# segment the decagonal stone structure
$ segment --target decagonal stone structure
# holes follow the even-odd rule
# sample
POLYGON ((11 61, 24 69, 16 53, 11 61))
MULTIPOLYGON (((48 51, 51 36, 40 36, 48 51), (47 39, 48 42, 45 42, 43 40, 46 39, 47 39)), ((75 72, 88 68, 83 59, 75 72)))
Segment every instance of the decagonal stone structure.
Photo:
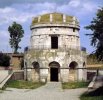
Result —
POLYGON ((86 67, 86 52, 85 48, 83 48, 81 49, 80 45, 80 41, 79 32, 80 28, 78 20, 77 21, 76 17, 71 16, 60 13, 48 13, 50 14, 46 14, 36 17, 34 17, 32 21, 31 30, 32 32, 30 42, 31 40, 31 45, 28 50, 28 51, 25 52, 25 61, 25 79, 33 81, 60 81, 64 82, 80 80, 86 80, 86 72, 82 68, 86 67))

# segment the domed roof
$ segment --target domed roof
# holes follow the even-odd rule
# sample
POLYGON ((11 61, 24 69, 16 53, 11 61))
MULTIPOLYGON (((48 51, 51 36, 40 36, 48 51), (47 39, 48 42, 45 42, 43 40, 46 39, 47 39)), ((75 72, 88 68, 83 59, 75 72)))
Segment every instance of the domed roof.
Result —
POLYGON ((75 22, 77 24, 79 24, 78 20, 73 16, 66 15, 61 13, 47 13, 49 14, 45 14, 37 17, 34 17, 32 21, 32 25, 39 24, 43 24, 50 23, 53 24, 51 23, 55 24, 53 23, 62 24, 64 23, 65 24, 69 24, 75 22))

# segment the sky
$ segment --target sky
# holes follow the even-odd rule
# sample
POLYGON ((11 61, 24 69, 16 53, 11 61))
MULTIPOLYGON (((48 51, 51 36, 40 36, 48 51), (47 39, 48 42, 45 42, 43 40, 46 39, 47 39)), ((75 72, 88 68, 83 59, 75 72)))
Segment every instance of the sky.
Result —
POLYGON ((18 51, 23 52, 25 46, 30 46, 30 38, 31 34, 30 27, 32 19, 32 17, 33 17, 47 13, 56 12, 64 13, 65 14, 75 16, 77 17, 80 23, 80 36, 81 46, 86 47, 87 51, 87 53, 90 53, 94 51, 94 49, 90 44, 90 37, 89 37, 84 34, 89 33, 91 33, 91 31, 86 30, 84 27, 88 25, 89 25, 92 20, 96 15, 97 10, 103 5, 103 1, 101 0, 0 0, 0 51, 5 52, 12 52, 12 49, 10 48, 9 41, 10 36, 9 38, 8 26, 13 25, 11 24, 15 21, 23 26, 24 32, 25 32, 24 37, 23 36, 21 43, 20 41, 20 45, 22 48, 18 51))

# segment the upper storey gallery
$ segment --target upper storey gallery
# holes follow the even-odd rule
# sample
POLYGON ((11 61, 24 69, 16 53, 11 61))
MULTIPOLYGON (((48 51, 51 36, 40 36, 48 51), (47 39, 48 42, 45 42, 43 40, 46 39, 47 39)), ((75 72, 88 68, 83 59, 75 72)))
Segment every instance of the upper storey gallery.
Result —
POLYGON ((63 47, 65 46, 70 48, 71 47, 80 47, 79 30, 80 30, 79 21, 75 18, 77 17, 67 15, 60 13, 50 13, 48 14, 41 15, 37 17, 34 17, 32 20, 31 28, 32 32, 31 37, 31 46, 33 47, 37 47, 37 45, 44 46, 44 45, 48 47, 51 46, 51 48, 53 44, 57 44, 57 47, 63 47))

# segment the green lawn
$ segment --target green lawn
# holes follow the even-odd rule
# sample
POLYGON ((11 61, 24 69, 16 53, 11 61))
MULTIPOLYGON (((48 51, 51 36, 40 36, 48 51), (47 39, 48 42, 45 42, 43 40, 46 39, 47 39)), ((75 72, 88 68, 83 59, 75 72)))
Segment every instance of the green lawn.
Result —
POLYGON ((69 82, 67 83, 62 83, 62 88, 65 89, 69 89, 82 88, 87 87, 89 83, 87 82, 69 82))
POLYGON ((103 100, 103 87, 101 87, 97 89, 96 90, 91 92, 87 92, 81 95, 80 100, 103 100))
POLYGON ((6 87, 16 88, 21 89, 34 89, 39 87, 45 85, 45 83, 39 82, 33 82, 20 80, 11 80, 7 83, 6 87))
POLYGON ((0 93, 2 93, 2 90, 0 90, 0 93))

